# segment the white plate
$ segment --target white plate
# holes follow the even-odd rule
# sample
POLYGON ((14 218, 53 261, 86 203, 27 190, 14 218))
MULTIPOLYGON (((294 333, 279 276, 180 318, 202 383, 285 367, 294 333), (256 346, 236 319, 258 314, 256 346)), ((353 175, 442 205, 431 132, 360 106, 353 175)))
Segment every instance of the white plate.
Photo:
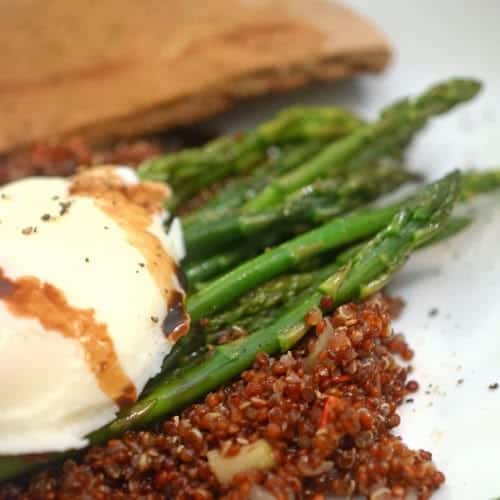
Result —
MULTIPOLYGON (((416 352, 414 376, 422 386, 413 403, 404 405, 400 430, 407 444, 432 451, 435 461, 447 478, 445 486, 433 497, 437 500, 488 500, 500 495, 500 475, 497 464, 500 451, 500 390, 490 390, 487 386, 500 380, 500 195, 496 194, 475 204, 476 221, 473 226, 451 240, 417 254, 395 280, 391 290, 404 298, 408 305, 395 327, 404 333, 416 352), (428 312, 435 307, 440 311, 432 318, 428 312)), ((410 150, 410 164, 432 179, 455 167, 500 165, 500 28, 500 0, 429 0, 414 2, 407 0, 350 0, 346 2, 378 23, 397 48, 397 56, 391 68, 383 76, 360 78, 354 81, 296 92, 292 96, 262 99, 260 105, 246 106, 218 121, 230 129, 245 128, 272 114, 275 110, 291 103, 341 103, 373 117, 380 107, 396 97, 417 92, 439 79, 462 75, 480 78, 486 85, 481 97, 442 118, 438 119, 421 135, 410 150)))

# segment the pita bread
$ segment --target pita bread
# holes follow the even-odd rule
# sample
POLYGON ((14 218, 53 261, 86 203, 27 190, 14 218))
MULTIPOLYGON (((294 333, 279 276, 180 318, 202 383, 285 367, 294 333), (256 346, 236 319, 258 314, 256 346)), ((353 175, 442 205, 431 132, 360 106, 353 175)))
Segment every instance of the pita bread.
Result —
POLYGON ((95 143, 191 123, 222 111, 238 100, 270 92, 281 92, 317 80, 335 80, 361 72, 382 70, 390 58, 390 48, 385 38, 373 25, 344 7, 326 0, 110 0, 104 2, 84 0, 18 0, 2 4, 0 39, 3 71, 0 76, 0 153, 34 142, 77 135, 95 143))

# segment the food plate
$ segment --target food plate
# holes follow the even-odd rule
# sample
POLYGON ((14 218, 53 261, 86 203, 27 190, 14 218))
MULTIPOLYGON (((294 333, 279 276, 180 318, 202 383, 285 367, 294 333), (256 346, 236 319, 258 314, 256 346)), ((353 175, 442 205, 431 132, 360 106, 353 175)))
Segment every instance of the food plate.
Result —
MULTIPOLYGON (((461 208, 476 215, 476 224, 451 240, 419 253, 391 285, 392 292, 403 297, 408 305, 395 327, 405 333, 418 354, 411 362, 421 390, 407 399, 401 410, 404 418, 402 427, 398 430, 412 447, 432 449, 438 467, 446 472, 449 481, 435 499, 496 498, 500 492, 500 484, 495 484, 496 421, 500 403, 499 372, 496 368, 499 348, 496 336, 497 315, 495 306, 500 270, 497 263, 496 228, 500 222, 500 201, 497 194, 461 208)), ((432 180, 455 167, 498 167, 498 147, 495 140, 500 130, 498 118, 498 63, 491 63, 487 56, 497 42, 494 28, 499 8, 488 2, 478 10, 466 5, 458 11, 456 3, 424 4, 410 10, 380 2, 370 6, 369 16, 379 20, 400 50, 394 66, 383 78, 364 78, 332 87, 320 87, 285 98, 272 98, 219 119, 219 127, 232 131, 250 126, 287 104, 316 103, 335 103, 351 107, 369 117, 396 95, 410 94, 440 79, 463 75, 482 79, 487 86, 480 100, 446 119, 438 120, 414 145, 409 156, 409 163, 432 180), (426 40, 415 45, 416 31, 426 40), (447 18, 446 30, 442 21, 447 18)), ((416 245, 429 228, 436 229, 446 213, 445 209, 459 192, 458 175, 446 178, 435 193, 415 213, 412 203, 401 212, 412 217, 398 217, 398 224, 383 232, 384 237, 397 238, 416 245), (399 221, 411 221, 403 239, 399 231, 399 221), (425 209, 429 206, 437 207, 434 212, 425 209)), ((342 302, 343 296, 336 277, 315 292, 312 303, 308 300, 292 311, 287 321, 299 322, 300 332, 304 331, 302 320, 306 311, 306 324, 317 324, 318 334, 326 328, 327 322, 316 323, 322 318, 306 307, 322 303, 321 291, 342 302)), ((222 347, 222 359, 233 367, 245 365, 248 355, 262 347, 261 340, 269 334, 261 328, 246 352, 239 341, 222 347)), ((142 407, 127 410, 114 425, 131 424, 130 418, 146 418, 148 411, 159 411, 157 404, 173 405, 174 398, 160 397, 154 388, 141 402, 142 407)), ((97 198, 108 208, 116 205, 115 194, 133 197, 137 183, 129 182, 113 171, 106 189, 97 198)), ((217 366, 221 358, 213 356, 200 364, 194 365, 171 382, 170 389, 180 387, 181 393, 190 397, 182 385, 193 373, 201 377, 217 366)), ((346 276, 367 277, 377 266, 358 265, 366 256, 363 250, 350 266, 342 269, 341 288, 346 276)), ((204 297, 203 287, 189 306, 192 322, 201 322, 211 305, 204 297)), ((199 227, 185 224, 187 250, 200 248, 199 227)), ((338 406, 336 397, 331 395, 324 405, 319 423, 321 428, 338 406)), ((295 340, 295 329, 287 329, 285 335, 273 340, 270 350, 289 346, 290 339, 295 340)), ((378 263, 387 262, 386 246, 380 245, 378 236, 368 249, 378 248, 378 263)), ((222 483, 220 453, 214 449, 209 452, 214 459, 215 474, 222 483)), ((267 453, 268 465, 274 461, 270 446, 261 440, 266 449, 249 444, 252 450, 267 453)), ((470 92, 459 99, 470 97, 479 88, 474 82, 458 80, 470 92)), ((82 189, 81 181, 75 178, 64 193, 72 195, 82 189)), ((18 283, 5 280, 4 292, 9 297, 16 292, 18 283)), ((433 99, 423 99, 432 114, 442 107, 433 99)), ((13 467, 29 467, 22 457, 5 462, 13 467)), ((420 114, 411 106, 407 117, 419 123, 420 114)), ((225 282, 221 281, 209 290, 222 294, 225 282)), ((20 233, 26 236, 38 231, 27 225, 20 233)), ((390 131, 401 124, 393 116, 389 119, 390 131)), ((254 209, 264 199, 258 196, 248 204, 254 209)), ((376 183, 375 171, 371 168, 369 181, 372 186, 376 183)), ((314 240, 316 244, 326 238, 322 231, 314 240)), ((50 222, 53 216, 47 212, 40 220, 50 222)), ((160 322, 157 315, 147 317, 155 325, 160 322)), ((61 213, 53 217, 65 215, 69 205, 65 202, 61 213)), ((349 363, 351 375, 356 372, 358 365, 349 363)), ((378 490, 372 497, 384 496, 388 491, 378 490)), ((183 192, 171 200, 171 204, 180 201, 183 192)), ((400 418, 386 420, 390 428, 400 418)), ((412 470, 403 466, 404 476, 412 474, 412 470)), ((446 97, 454 95, 447 85, 446 97)), ((50 195, 50 201, 56 201, 61 197, 50 195)), ((391 468, 397 471, 398 465, 391 461, 391 468)), ((436 483, 441 482, 442 476, 437 472, 436 483)), ((272 260, 267 252, 261 259, 272 260)), ((319 445, 311 451, 319 455, 319 445)), ((257 358, 259 366, 267 361, 257 358)), ((378 131, 379 126, 367 130, 378 131)), ((359 137, 367 139, 363 131, 359 137)), ((138 267, 146 267, 141 260, 138 267)))
MULTIPOLYGON (((431 450, 437 465, 446 474, 447 482, 433 497, 437 500, 490 499, 500 496, 500 476, 497 471, 497 456, 500 444, 497 422, 500 416, 500 389, 492 389, 500 379, 500 309, 497 304, 500 293, 500 259, 498 247, 498 234, 500 227, 500 199, 497 193, 475 204, 476 219, 473 225, 451 240, 416 254, 392 285, 391 290, 402 297, 407 305, 395 327, 404 333, 417 353, 413 363, 420 388, 413 401, 403 406, 400 431, 409 446, 431 450)), ((433 180, 454 167, 491 167, 500 164, 500 60, 493 54, 500 45, 500 34, 496 25, 500 16, 500 3, 494 0, 477 2, 452 0, 408 2, 348 0, 347 4, 370 17, 386 32, 396 48, 395 60, 384 76, 360 78, 331 87, 321 86, 285 97, 263 99, 260 106, 253 105, 224 117, 218 122, 228 129, 246 128, 271 115, 274 110, 293 103, 339 103, 371 116, 394 96, 411 94, 440 79, 459 75, 480 78, 485 86, 480 98, 445 117, 438 119, 421 134, 410 151, 410 164, 433 180)))

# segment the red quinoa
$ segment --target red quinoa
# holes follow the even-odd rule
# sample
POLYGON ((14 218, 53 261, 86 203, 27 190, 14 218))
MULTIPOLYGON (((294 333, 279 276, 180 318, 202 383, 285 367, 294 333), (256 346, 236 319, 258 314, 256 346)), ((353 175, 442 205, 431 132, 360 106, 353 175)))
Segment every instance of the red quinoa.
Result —
POLYGON ((330 318, 334 334, 310 373, 305 373, 303 361, 313 344, 314 336, 326 334, 324 328, 293 351, 275 359, 259 353, 253 367, 230 385, 208 395, 203 402, 191 406, 148 431, 127 433, 123 438, 88 450, 78 462, 67 460, 62 467, 40 473, 25 481, 5 483, 0 488, 0 499, 161 499, 166 498, 199 500, 219 498, 239 500, 267 492, 282 500, 302 498, 319 500, 329 493, 340 495, 362 494, 378 500, 404 498, 409 491, 416 493, 419 499, 426 499, 444 482, 444 475, 434 467, 430 452, 409 450, 391 431, 400 421, 397 410, 408 394, 419 387, 408 379, 408 369, 398 364, 394 355, 411 358, 412 353, 401 336, 394 336, 390 327, 389 301, 380 296, 361 304, 349 304, 338 308, 330 318), (227 485, 220 484, 209 467, 206 456, 207 450, 222 449, 226 456, 236 455, 240 447, 264 438, 273 448, 276 464, 272 470, 240 473, 227 485))
POLYGON ((68 176, 74 174, 78 167, 101 164, 111 164, 136 166, 143 161, 156 155, 202 144, 216 136, 215 131, 202 128, 192 127, 155 135, 141 139, 130 139, 103 146, 95 146, 78 137, 74 137, 61 141, 52 141, 34 144, 31 146, 0 157, 0 185, 23 177, 39 175, 44 176, 68 176))

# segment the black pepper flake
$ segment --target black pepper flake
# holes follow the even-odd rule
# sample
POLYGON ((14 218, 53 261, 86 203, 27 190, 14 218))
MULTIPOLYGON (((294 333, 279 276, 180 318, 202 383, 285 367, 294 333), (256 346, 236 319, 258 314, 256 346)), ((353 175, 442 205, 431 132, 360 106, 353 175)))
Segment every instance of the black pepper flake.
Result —
POLYGON ((70 200, 69 202, 61 202, 59 203, 60 207, 60 210, 59 215, 62 216, 67 213, 71 205, 71 204, 70 200))
POLYGON ((54 195, 52 198, 53 201, 55 201, 59 200, 60 197, 58 195, 54 195))
POLYGON ((151 316, 150 318, 153 323, 157 323, 159 322, 159 318, 155 316, 151 316))
POLYGON ((429 310, 428 315, 430 317, 436 317, 439 313, 439 312, 438 308, 433 308, 429 310))
POLYGON ((3 192, 0 196, 0 198, 5 200, 8 199, 7 195, 4 193, 3 192))
POLYGON ((104 226, 105 231, 106 230, 109 230, 109 227, 108 226, 104 226))
POLYGON ((90 262, 90 259, 87 257, 85 257, 85 261, 86 263, 90 262))
POLYGON ((414 402, 414 398, 407 398, 406 401, 406 403, 412 403, 414 402))
POLYGON ((51 218, 50 214, 45 214, 41 216, 41 220, 44 221, 49 221, 51 218))
POLYGON ((140 267, 145 267, 145 264, 141 262, 139 264, 140 267))
POLYGON ((491 383, 488 387, 490 390, 494 390, 498 389, 499 385, 496 381, 495 383, 491 383))
POLYGON ((461 378, 457 380, 457 385, 462 385, 464 381, 464 380, 465 379, 461 378))

